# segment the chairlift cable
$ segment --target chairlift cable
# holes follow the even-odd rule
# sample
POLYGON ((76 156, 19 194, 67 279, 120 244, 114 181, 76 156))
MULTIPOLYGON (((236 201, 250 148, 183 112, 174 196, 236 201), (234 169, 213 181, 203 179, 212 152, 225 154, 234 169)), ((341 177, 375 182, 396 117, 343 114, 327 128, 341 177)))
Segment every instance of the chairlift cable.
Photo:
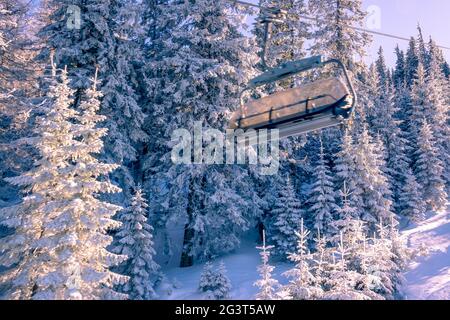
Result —
MULTIPOLYGON (((347 25, 347 27, 354 30, 371 34, 386 37, 404 41, 410 41, 410 38, 399 36, 392 34, 380 32, 359 27, 358 27, 347 25)), ((258 8, 267 12, 276 12, 274 8, 260 6, 260 5, 247 2, 239 0, 225 0, 235 4, 239 4, 245 6, 251 7, 258 8)), ((307 20, 319 22, 321 21, 321 19, 308 16, 300 15, 298 16, 301 18, 307 20)), ((450 47, 439 45, 436 46, 438 47, 445 50, 450 50, 450 47)))

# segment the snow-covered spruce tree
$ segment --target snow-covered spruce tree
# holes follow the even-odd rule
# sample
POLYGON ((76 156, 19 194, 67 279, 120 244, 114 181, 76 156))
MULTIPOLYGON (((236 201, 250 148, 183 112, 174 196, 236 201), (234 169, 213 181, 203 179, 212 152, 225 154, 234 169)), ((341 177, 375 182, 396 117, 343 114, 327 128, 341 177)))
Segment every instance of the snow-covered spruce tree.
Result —
POLYGON ((358 209, 362 211, 361 219, 368 223, 369 230, 373 230, 376 223, 381 219, 387 219, 392 215, 391 208, 392 204, 390 191, 388 181, 383 171, 385 164, 383 157, 382 143, 378 141, 373 142, 367 129, 364 129, 358 140, 359 140, 355 147, 355 165, 357 190, 363 190, 360 193, 362 201, 362 207, 358 209))
MULTIPOLYGON (((372 291, 382 296, 386 299, 390 300, 394 298, 397 289, 395 285, 395 281, 397 266, 393 260, 394 256, 392 250, 392 246, 389 237, 389 231, 387 226, 380 220, 376 227, 377 231, 376 232, 371 240, 371 245, 369 246, 367 260, 367 273, 375 277, 376 282, 372 284, 372 291)), ((389 219, 384 220, 389 222, 389 219)))
POLYGON ((401 208, 400 215, 407 218, 411 221, 418 222, 424 219, 425 210, 425 206, 422 199, 421 188, 416 179, 411 169, 409 169, 407 173, 406 180, 400 196, 399 201, 402 205, 401 208))
MULTIPOLYGON (((340 195, 342 199, 342 204, 338 211, 338 217, 333 223, 338 232, 331 240, 334 245, 344 247, 346 256, 345 262, 348 269, 357 272, 358 274, 355 280, 356 282, 356 289, 363 291, 365 295, 370 296, 370 290, 372 287, 373 277, 366 272, 367 261, 366 256, 366 232, 365 224, 355 215, 356 211, 356 208, 352 207, 349 200, 350 195, 345 184, 343 190, 340 191, 340 195)), ((376 298, 375 296, 370 298, 376 298)))
POLYGON ((313 222, 314 229, 319 231, 324 236, 329 237, 335 233, 332 222, 337 208, 335 197, 334 185, 328 164, 325 162, 324 155, 324 150, 321 142, 319 158, 313 173, 313 183, 311 187, 311 191, 308 198, 308 202, 310 206, 307 211, 313 222))
POLYGON ((406 64, 404 51, 401 50, 398 45, 397 45, 395 49, 396 59, 396 64, 394 68, 393 74, 392 76, 394 85, 397 90, 406 86, 406 69, 405 71, 406 64))
POLYGON ((145 163, 146 178, 145 187, 155 195, 154 210, 161 218, 160 224, 165 225, 170 221, 186 221, 183 251, 181 265, 186 266, 191 265, 195 259, 207 259, 215 255, 231 251, 239 245, 239 234, 248 227, 248 217, 253 216, 259 209, 251 204, 255 190, 248 187, 249 177, 247 167, 229 165, 225 166, 200 164, 197 156, 195 165, 185 164, 173 164, 170 158, 171 136, 175 129, 183 128, 192 133, 197 122, 205 128, 223 129, 227 124, 227 117, 239 104, 239 91, 251 75, 258 58, 253 50, 252 42, 248 37, 244 37, 239 30, 242 20, 240 12, 235 10, 233 4, 225 1, 198 0, 194 1, 173 1, 159 6, 165 13, 158 18, 158 25, 170 27, 171 35, 158 42, 158 54, 150 62, 148 68, 153 71, 148 79, 149 88, 153 88, 151 94, 151 109, 149 118, 153 117, 149 123, 155 131, 150 145, 157 153, 149 156, 145 163))
POLYGON ((417 144, 417 149, 414 155, 416 160, 414 166, 414 172, 418 183, 421 187, 422 193, 422 198, 425 202, 428 210, 436 211, 445 208, 447 197, 445 189, 445 183, 443 179, 443 164, 439 157, 439 151, 435 144, 435 140, 430 126, 425 119, 424 122, 420 129, 417 144))
POLYGON ((273 244, 275 247, 273 251, 275 256, 282 259, 286 259, 288 254, 296 251, 298 239, 296 235, 304 212, 302 205, 298 199, 290 179, 287 177, 285 183, 281 185, 279 190, 277 190, 278 195, 275 201, 274 207, 271 212, 272 221, 269 226, 268 233, 269 242, 273 244))
POLYGON ((157 297, 154 288, 155 283, 160 277, 158 264, 153 259, 155 253, 153 241, 153 228, 148 221, 148 205, 142 190, 138 187, 133 197, 132 197, 130 206, 119 213, 117 219, 123 224, 116 235, 116 239, 112 251, 115 253, 127 256, 128 258, 118 269, 121 273, 130 277, 129 281, 120 287, 120 291, 128 295, 130 299, 137 300, 149 300, 157 297))
MULTIPOLYGON (((95 157, 103 148, 102 138, 108 130, 95 128, 95 124, 104 119, 91 112, 81 116, 70 106, 73 102, 66 70, 61 73, 61 82, 57 81, 55 76, 47 97, 51 103, 47 107, 44 116, 38 119, 34 137, 24 140, 38 149, 40 157, 36 162, 34 168, 20 176, 8 179, 7 181, 23 188, 27 195, 20 204, 1 210, 1 224, 15 229, 15 233, 1 239, 1 246, 0 264, 9 268, 2 276, 2 282, 11 281, 11 287, 8 297, 15 299, 112 299, 127 297, 112 290, 114 285, 125 282, 128 278, 111 272, 109 268, 123 261, 126 257, 110 253, 106 249, 113 239, 106 232, 121 225, 111 218, 121 208, 97 199, 99 193, 120 192, 119 188, 106 181, 99 181, 100 177, 112 172, 118 166, 100 163, 95 157), (75 119, 82 119, 81 124, 74 124, 75 119)), ((95 98, 90 104, 90 111, 95 110, 95 98)), ((95 93, 95 87, 91 92, 95 93)))
POLYGON ((399 230, 399 224, 397 220, 392 216, 389 223, 388 230, 388 234, 387 236, 390 241, 390 246, 392 254, 392 260, 395 266, 392 276, 397 295, 402 295, 401 289, 405 281, 403 274, 407 269, 412 259, 414 252, 408 248, 404 237, 401 236, 399 230))
POLYGON ((430 39, 429 48, 429 57, 427 74, 427 88, 430 107, 428 119, 435 137, 441 160, 444 166, 444 177, 447 187, 450 188, 450 130, 449 125, 450 117, 449 110, 450 102, 448 98, 449 83, 442 72, 441 68, 442 64, 441 60, 442 53, 434 41, 430 39))
POLYGON ((315 244, 314 246, 315 251, 312 257, 312 268, 315 279, 316 284, 322 288, 324 288, 328 275, 330 271, 330 257, 328 252, 329 248, 327 247, 328 243, 328 239, 324 236, 317 230, 314 240, 315 244))
POLYGON ((105 125, 109 133, 105 141, 104 155, 107 161, 117 163, 122 166, 113 174, 118 181, 127 197, 132 190, 134 174, 127 168, 137 159, 137 149, 140 143, 146 140, 148 136, 142 129, 144 115, 138 103, 140 98, 137 91, 138 78, 137 71, 141 56, 136 39, 137 29, 133 15, 137 14, 137 4, 135 0, 95 0, 91 1, 77 0, 48 0, 48 7, 50 11, 47 25, 41 30, 40 35, 46 45, 40 54, 42 59, 47 59, 50 50, 54 51, 55 61, 58 67, 65 66, 69 67, 69 77, 72 87, 76 90, 74 94, 75 101, 73 106, 77 109, 81 101, 82 91, 90 86, 89 79, 97 66, 100 71, 103 79, 99 88, 104 95, 101 103, 100 113, 106 116, 105 125), (80 21, 79 30, 76 22, 78 8, 80 12, 80 21))
POLYGON ((334 170, 336 178, 336 182, 335 185, 338 190, 345 190, 346 195, 346 199, 348 202, 348 207, 352 208, 350 215, 356 218, 361 216, 362 212, 362 196, 363 191, 358 183, 358 179, 356 169, 356 161, 355 157, 356 151, 352 136, 348 130, 345 130, 340 150, 336 155, 334 170))
POLYGON ((428 70, 430 62, 430 58, 428 50, 427 50, 421 26, 420 27, 420 23, 417 27, 417 37, 416 41, 417 45, 417 52, 419 61, 424 65, 427 70, 428 70))
POLYGON ((258 268, 258 271, 260 275, 260 279, 253 284, 258 287, 260 292, 255 296, 256 300, 277 300, 279 297, 275 294, 278 290, 279 286, 279 282, 271 276, 275 268, 269 264, 270 252, 274 247, 266 245, 265 236, 263 231, 263 245, 257 248, 260 252, 262 263, 258 268))
POLYGON ((428 112, 424 111, 429 108, 427 107, 428 103, 425 69, 423 64, 419 63, 416 73, 416 78, 415 78, 411 88, 411 105, 407 112, 406 127, 407 137, 412 147, 410 151, 410 157, 413 164, 415 161, 414 153, 417 148, 417 144, 419 133, 419 131, 423 124, 423 121, 427 119, 428 112))
POLYGON ((292 269, 285 272, 284 275, 290 279, 289 283, 287 285, 283 286, 280 292, 280 297, 283 299, 296 300, 311 300, 320 299, 323 292, 313 273, 312 262, 313 256, 309 251, 307 242, 309 237, 309 231, 304 226, 303 219, 301 219, 299 231, 295 233, 297 237, 297 250, 294 252, 289 254, 289 260, 296 264, 292 269))
POLYGON ((410 161, 407 152, 407 142, 400 127, 401 123, 397 118, 399 110, 395 99, 396 92, 393 85, 390 84, 387 76, 388 70, 385 63, 382 49, 380 47, 379 56, 376 62, 376 75, 377 79, 376 88, 372 89, 375 94, 371 98, 374 102, 373 110, 369 119, 371 132, 379 137, 383 143, 385 150, 386 174, 388 178, 392 193, 393 203, 397 213, 400 212, 403 205, 399 200, 409 166, 410 161))
POLYGON ((411 37, 408 49, 406 53, 405 77, 407 86, 409 88, 411 88, 417 76, 417 73, 420 59, 418 54, 417 43, 414 37, 411 37))
POLYGON ((230 291, 232 287, 229 279, 226 274, 226 269, 224 264, 222 260, 217 270, 213 270, 214 266, 211 262, 207 262, 204 267, 200 280, 199 285, 199 291, 205 294, 204 295, 205 299, 214 300, 223 300, 230 299, 230 291))
POLYGON ((323 295, 323 299, 330 300, 370 300, 370 296, 365 295, 362 291, 355 288, 358 280, 359 274, 355 271, 348 268, 347 263, 347 248, 344 243, 342 232, 340 236, 341 239, 337 248, 336 252, 331 251, 332 259, 331 269, 325 283, 326 291, 323 295))
POLYGON ((341 233, 343 236, 343 240, 345 245, 351 249, 353 248, 354 243, 360 240, 361 236, 364 232, 363 222, 359 220, 359 216, 357 214, 357 209, 351 205, 350 199, 351 195, 347 188, 345 183, 343 189, 339 191, 339 195, 341 199, 341 205, 337 208, 336 212, 337 214, 335 220, 331 222, 335 231, 335 233, 330 240, 334 245, 338 245, 341 240, 341 233))
MULTIPOLYGON (((5 0, 0 2, 0 164, 0 177, 8 177, 21 174, 32 166, 33 150, 30 146, 10 146, 10 142, 28 135, 31 129, 29 120, 34 110, 31 105, 32 97, 36 97, 36 87, 35 76, 39 69, 34 59, 34 50, 30 39, 34 36, 30 21, 30 12, 32 4, 21 0, 5 0)), ((18 190, 10 184, 0 182, 0 207, 6 205, 12 198, 17 197, 18 190)))

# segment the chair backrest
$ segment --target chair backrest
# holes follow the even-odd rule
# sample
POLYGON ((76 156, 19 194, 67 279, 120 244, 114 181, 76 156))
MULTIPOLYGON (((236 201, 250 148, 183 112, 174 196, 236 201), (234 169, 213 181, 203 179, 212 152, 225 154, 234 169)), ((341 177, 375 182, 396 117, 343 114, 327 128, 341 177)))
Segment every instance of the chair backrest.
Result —
MULTIPOLYGON (((335 103, 349 94, 349 90, 339 78, 333 77, 308 83, 295 88, 275 93, 266 97, 248 102, 243 108, 243 118, 248 118, 249 125, 254 122, 265 121, 269 119, 269 112, 274 111, 270 116, 274 119, 288 115, 292 113, 301 113, 306 111, 307 104, 304 102, 310 100, 308 107, 311 110, 335 103), (254 116, 261 115, 257 117, 254 116)), ((237 127, 232 124, 241 118, 241 110, 237 110, 233 116, 231 121, 232 127, 237 127)))

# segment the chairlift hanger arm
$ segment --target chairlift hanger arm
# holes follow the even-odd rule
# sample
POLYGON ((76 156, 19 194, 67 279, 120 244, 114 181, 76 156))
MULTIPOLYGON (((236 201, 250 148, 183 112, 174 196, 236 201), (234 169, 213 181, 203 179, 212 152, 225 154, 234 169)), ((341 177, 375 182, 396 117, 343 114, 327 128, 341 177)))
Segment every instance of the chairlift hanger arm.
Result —
POLYGON ((358 98, 352 82, 348 73, 347 69, 340 59, 330 59, 322 63, 322 67, 323 66, 330 64, 337 64, 342 70, 349 89, 352 96, 352 104, 351 108, 353 108, 356 106, 358 98))

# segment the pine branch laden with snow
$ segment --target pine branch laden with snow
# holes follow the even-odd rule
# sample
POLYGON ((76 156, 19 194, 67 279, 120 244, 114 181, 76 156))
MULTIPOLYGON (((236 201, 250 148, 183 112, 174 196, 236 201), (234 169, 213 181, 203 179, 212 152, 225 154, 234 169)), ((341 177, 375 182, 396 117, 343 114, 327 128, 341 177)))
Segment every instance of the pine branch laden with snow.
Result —
POLYGON ((150 225, 148 217, 148 205, 142 190, 139 187, 131 200, 131 205, 119 213, 117 218, 122 224, 118 232, 115 236, 116 239, 112 251, 117 254, 123 255, 129 258, 118 268, 122 274, 129 276, 130 280, 125 284, 120 287, 120 291, 128 295, 131 300, 150 300, 156 298, 156 294, 154 290, 155 283, 160 279, 159 268, 158 264, 153 259, 155 254, 153 238, 153 227, 150 225))
POLYGON ((98 200, 98 195, 105 192, 110 193, 120 192, 118 188, 106 180, 98 180, 116 169, 117 165, 101 163, 93 156, 102 150, 103 146, 101 139, 107 132, 103 129, 95 129, 95 124, 102 119, 95 116, 98 104, 95 86, 88 93, 87 101, 83 105, 87 113, 82 123, 74 123, 80 117, 79 113, 70 107, 73 102, 67 71, 63 70, 60 81, 54 79, 48 94, 48 100, 53 102, 48 105, 44 115, 38 119, 34 137, 25 140, 38 149, 40 157, 36 162, 34 168, 20 176, 6 179, 12 184, 23 188, 26 195, 20 204, 0 210, 1 224, 16 229, 14 233, 1 239, 1 247, 0 264, 8 268, 2 275, 2 282, 8 282, 12 285, 7 297, 14 299, 114 299, 126 297, 112 290, 114 284, 126 282, 128 278, 111 272, 109 268, 123 261, 126 257, 110 253, 106 249, 113 239, 106 233, 110 230, 115 229, 121 224, 111 218, 121 207, 98 200))
POLYGON ((204 267, 200 280, 199 285, 199 291, 203 293, 205 299, 212 300, 223 300, 230 299, 230 292, 232 288, 231 283, 229 279, 226 274, 226 270, 225 265, 222 260, 219 266, 215 271, 214 266, 211 262, 207 262, 204 267))
POLYGON ((255 296, 256 300, 278 300, 277 292, 279 288, 279 282, 272 277, 272 273, 275 268, 269 264, 270 252, 275 246, 266 246, 265 234, 263 231, 263 243, 262 247, 257 247, 258 251, 259 249, 262 263, 258 268, 258 271, 260 275, 260 279, 253 284, 259 288, 259 293, 255 296))

